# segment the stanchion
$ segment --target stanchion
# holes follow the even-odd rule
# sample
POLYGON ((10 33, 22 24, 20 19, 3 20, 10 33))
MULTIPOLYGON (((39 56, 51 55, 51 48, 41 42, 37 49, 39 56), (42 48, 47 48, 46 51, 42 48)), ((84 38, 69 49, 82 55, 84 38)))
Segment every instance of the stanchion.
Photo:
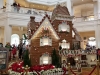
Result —
POLYGON ((26 67, 23 67, 25 71, 26 75, 28 75, 28 70, 31 68, 27 66, 29 65, 26 65, 26 67))
POLYGON ((97 75, 99 75, 99 61, 97 59, 97 75))
POLYGON ((71 75, 71 70, 70 72, 71 66, 70 68, 70 63, 68 63, 68 75, 71 75))

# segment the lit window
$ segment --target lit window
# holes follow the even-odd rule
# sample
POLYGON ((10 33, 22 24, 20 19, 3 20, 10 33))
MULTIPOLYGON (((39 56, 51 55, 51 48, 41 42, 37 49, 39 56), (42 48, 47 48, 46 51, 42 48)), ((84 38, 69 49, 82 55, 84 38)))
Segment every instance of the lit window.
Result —
POLYGON ((70 48, 70 44, 68 42, 67 43, 65 39, 61 41, 63 42, 61 43, 60 44, 63 50, 64 49, 69 49, 70 48))
POLYGON ((46 46, 47 45, 52 46, 52 39, 48 37, 44 37, 40 38, 40 46, 46 46))
POLYGON ((44 57, 43 60, 43 64, 48 64, 48 60, 49 62, 48 57, 44 57))
POLYGON ((63 31, 64 32, 70 32, 70 28, 69 25, 65 24, 67 23, 63 23, 61 24, 60 24, 58 28, 59 32, 63 31))
POLYGON ((40 65, 47 64, 51 64, 52 63, 51 58, 51 57, 48 53, 44 53, 40 58, 40 65))
POLYGON ((47 38, 43 38, 43 45, 49 45, 49 39, 47 38))

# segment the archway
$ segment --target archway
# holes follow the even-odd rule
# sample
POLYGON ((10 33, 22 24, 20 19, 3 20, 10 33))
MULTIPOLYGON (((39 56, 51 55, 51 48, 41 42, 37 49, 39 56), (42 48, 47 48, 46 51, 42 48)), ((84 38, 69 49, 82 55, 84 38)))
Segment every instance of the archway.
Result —
POLYGON ((15 44, 15 46, 18 46, 20 40, 19 39, 19 35, 17 34, 13 34, 11 37, 11 45, 15 44))

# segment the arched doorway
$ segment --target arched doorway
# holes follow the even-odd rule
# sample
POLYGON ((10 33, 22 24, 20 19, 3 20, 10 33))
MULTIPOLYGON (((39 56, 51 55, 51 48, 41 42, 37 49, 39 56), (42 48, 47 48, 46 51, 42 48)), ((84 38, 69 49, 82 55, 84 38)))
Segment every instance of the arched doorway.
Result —
POLYGON ((75 66, 76 64, 74 57, 69 57, 67 58, 68 64, 69 62, 71 66, 75 66))
POLYGON ((18 46, 20 40, 19 39, 19 35, 17 34, 13 34, 11 37, 11 45, 15 44, 15 46, 18 46))

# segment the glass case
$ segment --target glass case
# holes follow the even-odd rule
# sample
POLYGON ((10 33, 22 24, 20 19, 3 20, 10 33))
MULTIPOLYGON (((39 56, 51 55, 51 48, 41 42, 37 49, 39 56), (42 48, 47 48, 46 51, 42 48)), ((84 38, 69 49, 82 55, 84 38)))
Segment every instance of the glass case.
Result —
POLYGON ((0 47, 0 70, 2 70, 7 68, 8 58, 8 50, 6 48, 0 47))

